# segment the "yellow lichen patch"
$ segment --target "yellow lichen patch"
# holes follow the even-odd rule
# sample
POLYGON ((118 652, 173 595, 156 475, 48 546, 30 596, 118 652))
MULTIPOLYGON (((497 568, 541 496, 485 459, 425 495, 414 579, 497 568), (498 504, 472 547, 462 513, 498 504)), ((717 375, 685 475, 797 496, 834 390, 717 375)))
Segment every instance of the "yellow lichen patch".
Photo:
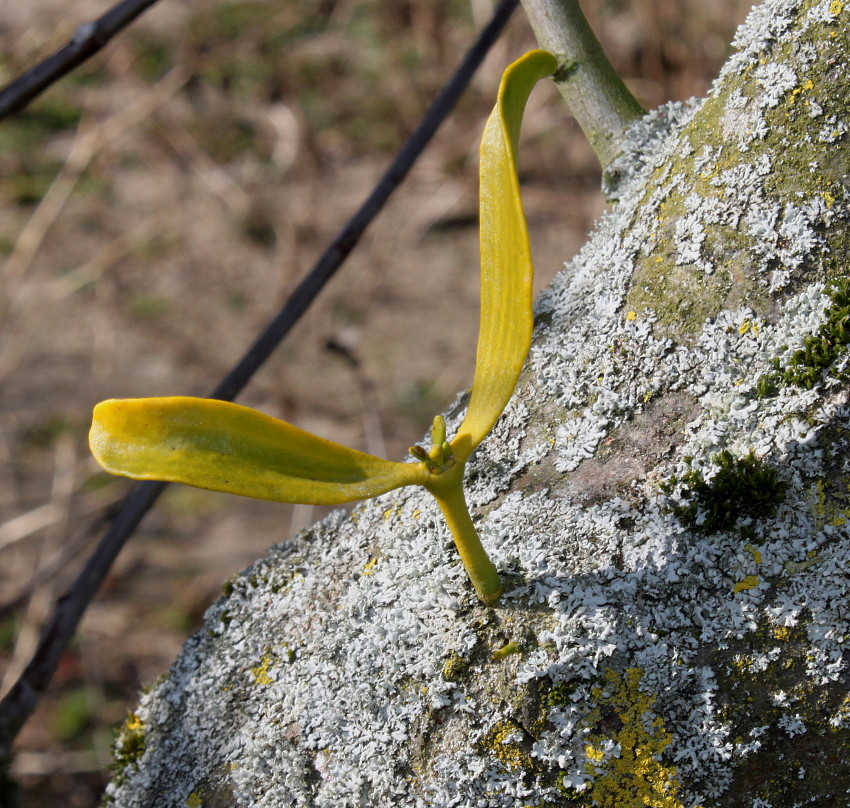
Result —
POLYGON ((135 713, 129 713, 126 719, 117 734, 114 750, 115 762, 120 767, 137 764, 145 750, 146 746, 144 721, 135 713))
POLYGON ((203 804, 203 799, 201 793, 195 791, 190 794, 187 798, 185 802, 186 808, 200 808, 203 804))
POLYGON ((759 585, 760 581, 758 577, 753 575, 745 577, 742 581, 736 582, 733 586, 733 592, 737 594, 742 591, 749 590, 755 588, 759 585))
POLYGON ((273 661, 273 657, 270 653, 266 653, 263 658, 260 665, 249 670, 254 679, 255 684, 262 685, 269 685, 274 683, 274 680, 268 675, 273 661))
POLYGON ((124 727, 127 731, 134 732, 141 730, 143 728, 144 724, 138 715, 134 713, 130 713, 125 723, 124 727))
POLYGON ((448 681, 457 681, 469 666, 469 661, 458 654, 452 653, 444 662, 442 672, 442 677, 448 681))
POLYGON ((651 713, 656 697, 640 689, 642 671, 638 668, 629 668, 622 674, 610 669, 605 672, 606 686, 593 689, 599 705, 588 718, 597 727, 601 724, 603 712, 607 715, 606 724, 613 722, 612 711, 620 725, 619 729, 604 734, 597 732, 590 733, 585 749, 587 757, 587 772, 592 778, 588 792, 593 804, 599 808, 685 808, 679 796, 681 786, 675 766, 663 763, 662 756, 672 739, 661 718, 651 713))
POLYGON ((735 669, 737 671, 742 673, 751 671, 754 666, 754 662, 752 658, 742 654, 736 654, 732 659, 732 665, 735 669))
POLYGON ((635 310, 631 310, 627 312, 626 316, 626 320, 629 321, 635 321, 637 318, 637 313, 635 310))
POLYGON ((605 756, 604 749, 588 744, 585 747, 585 753, 589 761, 595 765, 599 765, 603 763, 605 756))
POLYGON ((835 17, 839 15, 843 9, 843 2, 840 0, 832 0, 829 7, 829 11, 831 15, 835 17))
POLYGON ((374 569, 378 562, 378 558, 372 558, 363 565, 362 572, 363 576, 370 576, 374 574, 374 569))
POLYGON ((792 633, 789 627, 785 626, 778 626, 773 628, 772 633, 774 638, 780 641, 787 641, 791 639, 792 633))
POLYGON ((533 767, 534 762, 529 753, 522 748, 520 744, 523 739, 523 732, 519 725, 509 719, 498 722, 491 728, 480 742, 481 746, 491 755, 501 762, 508 770, 529 769, 533 767))
MULTIPOLYGON (((840 507, 844 498, 840 492, 833 493, 827 490, 824 480, 817 480, 814 490, 814 501, 812 511, 818 522, 818 527, 829 525, 838 527, 844 525, 850 517, 850 510, 840 507)), ((809 553, 810 557, 815 554, 809 553)), ((850 491, 850 484, 847 489, 850 491)))
POLYGON ((762 553, 757 547, 750 543, 744 544, 744 547, 751 555, 755 563, 759 566, 762 562, 762 553))
POLYGON ((792 105, 795 103, 797 96, 805 90, 811 90, 814 86, 813 82, 809 79, 800 86, 792 90, 790 99, 789 100, 789 104, 792 105))
POLYGON ((850 725, 850 693, 843 700, 829 721, 829 725, 832 730, 836 730, 843 727, 850 725))

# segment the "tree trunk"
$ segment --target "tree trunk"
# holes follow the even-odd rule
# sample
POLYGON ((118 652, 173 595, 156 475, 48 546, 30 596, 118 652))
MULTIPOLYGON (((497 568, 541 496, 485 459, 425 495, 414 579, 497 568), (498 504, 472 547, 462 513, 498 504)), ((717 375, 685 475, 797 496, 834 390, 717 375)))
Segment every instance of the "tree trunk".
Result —
MULTIPOLYGON (((728 806, 842 805, 850 792, 850 534, 848 530, 850 415, 850 287, 844 277, 848 250, 849 2, 770 0, 753 12, 736 39, 737 49, 705 102, 674 104, 646 116, 629 130, 626 151, 611 169, 620 200, 538 303, 538 328, 520 387, 500 423, 472 460, 466 485, 484 543, 505 578, 507 595, 491 609, 476 600, 432 499, 408 489, 331 518, 276 548, 230 584, 168 674, 148 693, 120 732, 111 797, 118 806, 583 806, 684 808, 728 806)), ((447 417, 450 435, 464 409, 462 397, 447 417)))

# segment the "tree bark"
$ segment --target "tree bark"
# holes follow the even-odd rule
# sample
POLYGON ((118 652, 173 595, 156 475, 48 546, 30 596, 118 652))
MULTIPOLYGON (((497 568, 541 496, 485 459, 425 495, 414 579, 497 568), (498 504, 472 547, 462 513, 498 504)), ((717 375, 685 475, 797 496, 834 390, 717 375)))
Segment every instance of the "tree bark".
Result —
MULTIPOLYGON (((330 518, 277 548, 229 583, 198 633, 120 731, 110 799, 123 808, 183 806, 614 806, 618 808, 840 805, 850 789, 850 670, 848 485, 850 436, 850 289, 846 282, 850 92, 847 74, 850 3, 771 0, 755 10, 736 38, 737 48, 705 102, 669 105, 631 126, 617 167, 620 200, 538 303, 538 328, 517 396, 471 462, 466 486, 483 541, 506 582, 506 596, 492 609, 479 604, 468 583, 428 494, 405 490, 330 518)), ((460 422, 464 397, 446 416, 450 435, 460 422)))

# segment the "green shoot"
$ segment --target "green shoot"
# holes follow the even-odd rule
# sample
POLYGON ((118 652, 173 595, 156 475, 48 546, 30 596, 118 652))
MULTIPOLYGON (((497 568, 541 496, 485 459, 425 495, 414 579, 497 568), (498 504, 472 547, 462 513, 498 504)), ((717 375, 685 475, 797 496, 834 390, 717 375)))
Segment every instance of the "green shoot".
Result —
POLYGON ((416 463, 392 462, 338 445, 244 406, 218 400, 180 397, 104 401, 95 407, 89 444, 95 457, 107 471, 134 478, 163 480, 273 501, 314 504, 338 504, 371 498, 403 486, 422 485, 436 498, 478 597, 487 604, 496 603, 503 590, 499 575, 483 547, 469 513, 462 488, 466 462, 497 421, 513 393, 531 343, 533 269, 516 168, 516 153, 521 119, 529 93, 536 82, 556 70, 555 57, 544 51, 531 51, 506 69, 500 86, 497 103, 487 123, 481 143, 480 180, 481 312, 475 373, 469 407, 456 436, 448 442, 445 422, 440 415, 434 419, 431 448, 411 447, 416 463))

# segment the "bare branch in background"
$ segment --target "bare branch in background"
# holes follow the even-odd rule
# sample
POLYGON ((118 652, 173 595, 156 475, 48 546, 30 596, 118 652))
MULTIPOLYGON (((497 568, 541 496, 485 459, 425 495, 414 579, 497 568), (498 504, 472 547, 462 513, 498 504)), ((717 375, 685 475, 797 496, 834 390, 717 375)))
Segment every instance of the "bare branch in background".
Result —
POLYGON ((79 26, 67 44, 11 82, 0 91, 0 119, 20 111, 45 90, 102 49, 113 37, 150 7, 158 0, 123 0, 97 19, 79 26))

